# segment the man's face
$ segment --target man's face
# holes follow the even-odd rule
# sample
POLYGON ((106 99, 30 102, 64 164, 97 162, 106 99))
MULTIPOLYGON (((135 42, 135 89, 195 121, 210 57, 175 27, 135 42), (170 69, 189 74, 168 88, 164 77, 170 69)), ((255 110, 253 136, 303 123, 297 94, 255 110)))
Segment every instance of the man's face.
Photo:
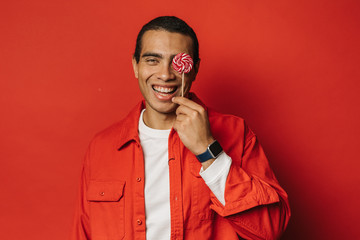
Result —
MULTIPOLYGON (((135 76, 138 80, 141 93, 145 99, 147 109, 163 114, 174 113, 177 105, 170 100, 175 96, 181 96, 181 85, 182 83, 181 74, 174 70, 171 65, 173 57, 179 53, 187 53, 193 57, 192 39, 185 35, 177 33, 173 33, 161 30, 148 30, 143 36, 139 64, 133 58, 133 65, 135 76)), ((184 96, 187 95, 196 76, 198 64, 187 74, 185 74, 184 81, 184 96)))

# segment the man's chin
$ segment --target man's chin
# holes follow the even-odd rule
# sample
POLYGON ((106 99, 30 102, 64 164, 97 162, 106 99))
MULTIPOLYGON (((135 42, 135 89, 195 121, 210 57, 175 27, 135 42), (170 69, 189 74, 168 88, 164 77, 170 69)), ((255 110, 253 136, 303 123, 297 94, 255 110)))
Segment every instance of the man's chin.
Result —
POLYGON ((175 104, 174 103, 172 107, 162 108, 154 109, 158 112, 164 114, 175 114, 176 108, 177 110, 177 105, 175 104))
POLYGON ((171 114, 175 114, 175 112, 178 106, 177 104, 170 102, 166 102, 168 103, 154 104, 147 104, 147 108, 149 107, 156 112, 161 114, 165 114, 167 115, 171 114))

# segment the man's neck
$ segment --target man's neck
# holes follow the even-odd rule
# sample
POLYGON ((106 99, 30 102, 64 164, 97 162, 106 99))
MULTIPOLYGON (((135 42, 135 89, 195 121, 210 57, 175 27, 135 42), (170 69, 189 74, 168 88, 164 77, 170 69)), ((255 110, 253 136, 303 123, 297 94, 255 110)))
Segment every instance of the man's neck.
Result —
POLYGON ((176 116, 175 112, 167 114, 157 112, 151 109, 147 108, 144 113, 143 116, 143 120, 145 124, 146 125, 151 128, 155 129, 164 130, 171 129, 176 118, 176 116))

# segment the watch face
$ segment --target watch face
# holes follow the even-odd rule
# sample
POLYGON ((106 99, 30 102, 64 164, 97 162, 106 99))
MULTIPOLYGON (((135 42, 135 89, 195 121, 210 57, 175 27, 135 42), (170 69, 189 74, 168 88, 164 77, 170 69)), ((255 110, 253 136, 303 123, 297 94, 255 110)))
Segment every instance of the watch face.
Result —
POLYGON ((216 157, 223 151, 221 150, 223 150, 221 146, 218 142, 219 141, 215 141, 214 143, 209 146, 209 150, 211 151, 215 158, 216 157))

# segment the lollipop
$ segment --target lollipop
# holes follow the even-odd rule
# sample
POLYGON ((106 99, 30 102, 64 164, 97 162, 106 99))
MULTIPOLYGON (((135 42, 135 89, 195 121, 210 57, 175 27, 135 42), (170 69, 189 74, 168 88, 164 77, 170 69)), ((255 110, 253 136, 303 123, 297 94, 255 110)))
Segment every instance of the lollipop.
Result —
POLYGON ((172 62, 172 66, 174 69, 175 70, 181 74, 182 74, 182 97, 184 94, 184 73, 189 73, 191 70, 193 66, 193 61, 190 55, 189 55, 185 53, 179 53, 174 57, 172 62))

